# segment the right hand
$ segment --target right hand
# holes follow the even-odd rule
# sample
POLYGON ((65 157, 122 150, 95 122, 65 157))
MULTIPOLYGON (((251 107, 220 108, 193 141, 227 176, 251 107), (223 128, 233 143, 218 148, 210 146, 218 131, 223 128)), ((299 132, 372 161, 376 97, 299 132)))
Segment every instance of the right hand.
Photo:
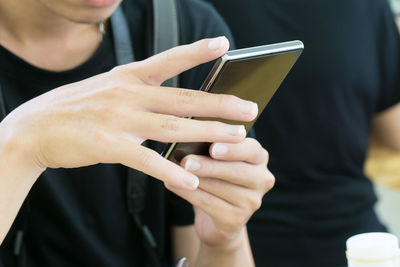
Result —
POLYGON ((230 95, 217 95, 198 91, 174 88, 160 87, 162 82, 188 69, 222 56, 228 49, 229 43, 225 37, 214 39, 206 39, 187 45, 174 48, 142 61, 117 67, 110 71, 78 82, 60 87, 48 92, 25 103, 10 113, 0 125, 3 146, 20 151, 20 157, 32 163, 43 171, 47 168, 71 168, 91 165, 99 163, 120 163, 144 172, 173 186, 186 189, 195 189, 198 184, 198 177, 167 160, 154 151, 140 145, 148 139, 164 142, 213 142, 236 143, 241 142, 245 137, 244 127, 230 125, 218 122, 191 120, 183 117, 199 116, 204 117, 216 117, 240 121, 250 121, 255 118, 254 109, 255 104, 230 95))

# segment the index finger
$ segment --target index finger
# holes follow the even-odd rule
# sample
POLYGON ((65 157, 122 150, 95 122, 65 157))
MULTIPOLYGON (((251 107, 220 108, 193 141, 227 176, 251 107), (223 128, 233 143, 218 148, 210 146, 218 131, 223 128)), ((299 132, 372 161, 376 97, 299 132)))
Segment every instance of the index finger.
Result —
POLYGON ((166 159, 155 151, 131 141, 129 138, 116 138, 115 143, 112 145, 113 149, 109 151, 111 158, 118 160, 115 162, 103 162, 106 163, 120 163, 128 167, 138 170, 164 182, 185 190, 195 190, 198 186, 199 182, 198 177, 190 172, 166 159))
POLYGON ((229 48, 229 42, 227 38, 223 36, 211 39, 205 39, 186 45, 178 46, 151 57, 143 61, 138 64, 132 63, 126 66, 129 70, 130 66, 135 69, 135 74, 139 75, 139 78, 146 83, 152 85, 159 85, 165 81, 183 72, 196 66, 213 60, 225 54, 229 48))

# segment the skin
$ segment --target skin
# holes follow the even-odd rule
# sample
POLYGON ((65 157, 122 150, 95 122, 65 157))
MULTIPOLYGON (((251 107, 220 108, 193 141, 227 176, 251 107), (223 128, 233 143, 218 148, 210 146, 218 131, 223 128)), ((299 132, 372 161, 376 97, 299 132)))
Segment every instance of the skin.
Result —
POLYGON ((399 14, 396 18, 396 21, 399 29, 400 31, 400 16, 399 14))
MULTIPOLYGON (((396 151, 400 151, 400 103, 390 108, 381 112, 374 116, 372 123, 372 128, 373 134, 381 143, 385 145, 389 148, 396 151)), ((400 32, 400 15, 396 16, 396 21, 400 32)))
POLYGON ((374 136, 383 144, 389 148, 400 152, 400 104, 398 104, 374 116, 373 123, 372 122, 374 136))
MULTIPOLYGON (((216 122, 188 120, 189 116, 216 117, 240 121, 251 121, 257 116, 256 104, 227 95, 216 95, 183 89, 160 87, 162 82, 188 69, 221 56, 228 50, 229 44, 225 37, 207 39, 172 49, 143 61, 132 63, 82 81, 56 88, 23 104, 10 113, 0 124, 0 220, 0 243, 4 239, 23 201, 40 174, 48 168, 72 168, 102 163, 119 163, 142 171, 164 182, 168 189, 191 202, 195 208, 195 226, 172 229, 174 256, 188 256, 198 266, 254 266, 245 226, 249 218, 260 205, 262 197, 273 186, 274 178, 267 168, 268 154, 255 139, 246 139, 243 126, 235 126, 216 122), (210 149, 210 157, 190 155, 183 159, 180 166, 171 163, 153 151, 142 146, 142 142, 147 139, 169 142, 191 142, 204 141, 214 143, 210 149), (226 151, 216 155, 215 151, 226 151)), ((44 69, 57 71, 70 69, 86 61, 99 46, 97 23, 108 18, 120 2, 102 6, 94 6, 83 0, 34 0, 16 1, 0 0, 0 44, 29 63, 44 69)))

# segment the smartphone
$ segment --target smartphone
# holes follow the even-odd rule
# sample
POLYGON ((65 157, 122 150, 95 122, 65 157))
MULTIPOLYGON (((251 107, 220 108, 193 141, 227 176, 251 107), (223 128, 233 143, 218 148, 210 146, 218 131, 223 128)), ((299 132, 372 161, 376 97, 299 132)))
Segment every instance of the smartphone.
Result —
MULTIPOLYGON (((206 118, 194 117, 191 119, 204 120, 217 120, 225 123, 234 124, 241 124, 245 126, 247 132, 249 131, 268 103, 276 91, 303 51, 304 47, 302 41, 293 41, 273 44, 229 51, 223 56, 217 60, 200 89, 206 92, 228 94, 234 95, 240 98, 254 102, 258 104, 259 113, 256 119, 250 122, 242 122, 211 118, 206 118)), ((166 158, 178 164, 182 158, 189 154, 205 155, 209 155, 209 151, 210 143, 171 143, 166 145, 162 155, 166 158)))

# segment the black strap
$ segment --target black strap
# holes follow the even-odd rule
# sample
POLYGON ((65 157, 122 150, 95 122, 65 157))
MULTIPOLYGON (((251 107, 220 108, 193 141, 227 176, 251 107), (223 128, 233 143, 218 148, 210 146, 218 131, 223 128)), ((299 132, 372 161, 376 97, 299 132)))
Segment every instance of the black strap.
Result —
POLYGON ((130 37, 129 28, 127 21, 120 5, 114 12, 111 18, 111 25, 112 29, 116 60, 118 65, 122 65, 130 63, 136 60, 135 59, 132 42, 130 37))
MULTIPOLYGON (((179 25, 177 12, 176 1, 174 0, 153 0, 153 8, 154 38, 154 54, 157 54, 173 47, 179 45, 179 25)), ((165 86, 178 87, 178 76, 176 76, 166 81, 162 84, 165 86)))
MULTIPOLYGON (((161 266, 157 252, 157 244, 153 235, 148 226, 143 223, 141 215, 146 203, 146 199, 147 185, 149 177, 145 174, 139 171, 133 169, 129 169, 127 183, 127 200, 128 210, 135 224, 141 232, 144 242, 144 246, 148 255, 148 265, 154 267, 161 266)), ((175 0, 153 0, 154 51, 154 55, 175 46, 179 45, 178 34, 179 36, 176 6, 175 0)), ((116 50, 117 64, 120 65, 128 63, 134 60, 134 55, 130 38, 128 24, 120 6, 114 13, 111 18, 111 23, 114 36, 114 42, 116 50)), ((175 77, 163 83, 164 85, 178 87, 178 78, 175 77)), ((145 142, 143 145, 159 151, 159 145, 155 142, 145 142)))
POLYGON ((1 118, 0 116, 0 121, 2 121, 6 116, 7 115, 5 103, 3 92, 1 84, 0 85, 0 114, 1 118))
MULTIPOLYGON (((141 234, 147 255, 147 262, 149 266, 160 267, 161 265, 158 257, 156 251, 157 244, 149 228, 143 224, 140 215, 145 206, 148 176, 141 172, 133 169, 128 169, 127 188, 127 200, 128 210, 132 217, 133 222, 139 230, 141 234)), ((133 62, 135 59, 132 42, 130 37, 129 28, 126 18, 120 5, 111 16, 111 25, 113 33, 113 39, 114 43, 116 60, 118 65, 124 65, 133 62)))

